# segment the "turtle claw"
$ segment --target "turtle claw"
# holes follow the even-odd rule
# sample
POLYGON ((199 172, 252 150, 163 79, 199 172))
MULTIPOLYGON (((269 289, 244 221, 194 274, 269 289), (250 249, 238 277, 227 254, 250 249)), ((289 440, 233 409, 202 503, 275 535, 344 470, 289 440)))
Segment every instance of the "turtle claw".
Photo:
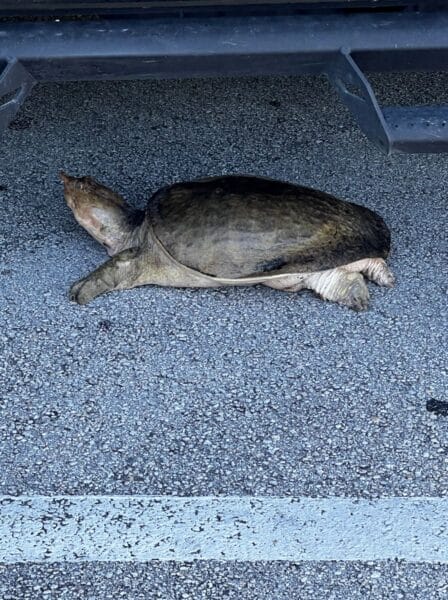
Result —
POLYGON ((380 285, 381 285, 388 288, 393 288, 395 285, 395 281, 396 283, 395 277, 391 271, 387 270, 383 275, 383 277, 380 283, 380 285))
POLYGON ((395 277, 386 263, 385 259, 372 259, 371 264, 365 271, 361 271, 366 275, 366 277, 378 285, 383 286, 389 288, 393 288, 395 284, 395 277))
POLYGON ((69 294, 69 300, 78 304, 82 305, 86 304, 92 300, 96 295, 90 289, 89 293, 89 277, 80 280, 76 282, 70 287, 69 294))
POLYGON ((358 312, 367 310, 369 302, 369 291, 361 274, 357 273, 351 273, 346 276, 350 283, 344 294, 339 301, 342 304, 358 312))

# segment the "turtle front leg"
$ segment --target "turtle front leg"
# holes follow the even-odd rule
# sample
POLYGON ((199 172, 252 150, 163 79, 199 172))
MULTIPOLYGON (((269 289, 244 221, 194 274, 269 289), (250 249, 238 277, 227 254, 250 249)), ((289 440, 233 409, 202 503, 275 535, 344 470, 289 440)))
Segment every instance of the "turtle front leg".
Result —
POLYGON ((71 286, 69 296, 71 301, 75 301, 79 304, 86 304, 101 294, 114 290, 132 288, 138 286, 139 265, 141 254, 141 250, 137 248, 132 248, 123 251, 107 261, 87 276, 79 280, 71 286))
POLYGON ((367 309, 369 300, 369 292, 362 274, 358 272, 349 272, 343 267, 309 274, 306 280, 305 287, 314 291, 325 300, 333 301, 346 306, 354 310, 358 311, 367 309))

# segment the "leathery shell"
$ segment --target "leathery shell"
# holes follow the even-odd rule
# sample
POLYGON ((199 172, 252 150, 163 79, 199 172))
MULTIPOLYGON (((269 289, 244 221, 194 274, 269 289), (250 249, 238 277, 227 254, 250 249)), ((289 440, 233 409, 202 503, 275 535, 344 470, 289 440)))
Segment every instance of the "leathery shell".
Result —
POLYGON ((179 262, 202 273, 219 277, 234 278, 265 274, 272 275, 287 272, 311 272, 329 269, 365 258, 386 258, 390 249, 390 233, 382 218, 369 209, 334 197, 326 193, 288 183, 251 176, 223 176, 170 185, 156 192, 148 202, 147 216, 155 234, 170 254, 179 262))

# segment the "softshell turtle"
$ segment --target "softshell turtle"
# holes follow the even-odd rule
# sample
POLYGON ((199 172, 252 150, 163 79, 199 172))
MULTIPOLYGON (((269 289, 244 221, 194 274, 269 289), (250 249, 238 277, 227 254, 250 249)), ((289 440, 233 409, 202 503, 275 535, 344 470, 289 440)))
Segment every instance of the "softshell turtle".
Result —
POLYGON ((369 295, 364 276, 380 285, 392 287, 394 279, 385 261, 390 251, 390 233, 382 218, 367 208, 341 200, 323 192, 289 183, 252 176, 221 176, 168 185, 152 195, 145 210, 132 209, 120 195, 89 177, 72 177, 61 172, 65 198, 77 221, 104 247, 112 258, 70 288, 70 298, 83 305, 105 292, 151 284, 181 287, 213 287, 262 284, 280 290, 294 292, 304 289, 311 289, 326 300, 334 301, 356 310, 367 309, 369 295))

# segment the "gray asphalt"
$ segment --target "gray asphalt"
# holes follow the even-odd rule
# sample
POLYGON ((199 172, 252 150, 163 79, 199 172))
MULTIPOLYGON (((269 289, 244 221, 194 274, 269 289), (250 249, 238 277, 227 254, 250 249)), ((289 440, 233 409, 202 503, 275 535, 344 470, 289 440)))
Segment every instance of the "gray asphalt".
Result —
MULTIPOLYGON (((448 156, 382 156, 363 136, 322 78, 273 78, 269 79, 45 85, 36 89, 10 130, 3 136, 0 151, 1 252, 0 325, 1 363, 0 494, 113 494, 375 496, 448 495, 447 418, 425 410, 428 400, 448 401, 447 366, 447 194, 448 156), (316 187, 379 211, 392 229, 393 251, 390 263, 398 282, 393 291, 371 286, 371 307, 360 315, 307 294, 291 295, 261 287, 218 290, 180 290, 149 287, 110 294, 83 308, 68 302, 68 286, 107 258, 101 248, 76 224, 64 202, 57 172, 61 168, 74 175, 91 174, 123 194, 137 206, 144 206, 146 198, 162 184, 193 177, 225 173, 255 173, 316 187)), ((232 564, 156 565, 145 566, 8 567, 0 579, 4 598, 51 597, 106 597, 118 590, 128 597, 192 598, 251 597, 305 598, 358 597, 359 590, 368 589, 372 597, 446 598, 446 567, 432 565, 232 564), (48 594, 32 589, 41 581, 48 594)), ((426 77, 374 79, 385 101, 440 98, 447 94, 447 77, 426 77)))
POLYGON ((338 600, 346 598, 353 600, 377 599, 409 600, 446 599, 448 594, 447 573, 446 567, 426 565, 410 565, 401 562, 375 563, 279 563, 272 562, 246 563, 197 562, 193 563, 166 563, 154 561, 146 564, 124 565, 119 563, 70 565, 55 564, 51 565, 14 566, 7 569, 0 567, 0 590, 2 600, 62 600, 71 599, 89 600, 106 599, 147 600, 151 599, 170 600, 213 600, 217 599, 234 600, 338 600))

